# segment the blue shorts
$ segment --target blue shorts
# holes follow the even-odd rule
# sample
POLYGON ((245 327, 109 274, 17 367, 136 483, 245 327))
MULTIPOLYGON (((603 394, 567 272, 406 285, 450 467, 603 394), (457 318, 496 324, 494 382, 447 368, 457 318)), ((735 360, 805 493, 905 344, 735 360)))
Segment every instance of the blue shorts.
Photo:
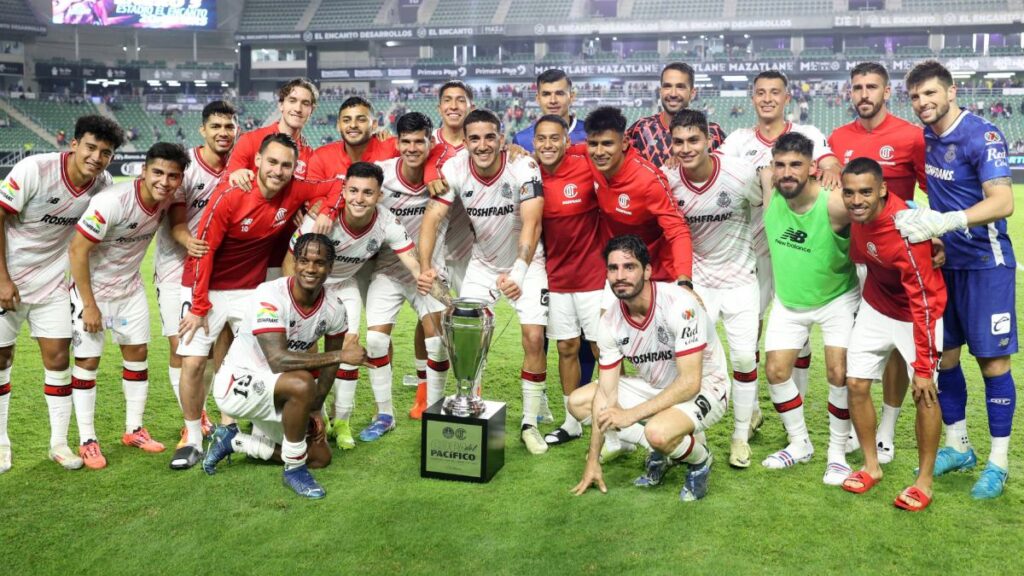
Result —
POLYGON ((944 317, 944 350, 958 348, 966 343, 971 354, 980 358, 992 358, 1015 354, 1018 348, 1017 333, 1017 318, 1015 306, 1015 268, 1002 266, 996 268, 976 270, 943 270, 948 296, 944 317))

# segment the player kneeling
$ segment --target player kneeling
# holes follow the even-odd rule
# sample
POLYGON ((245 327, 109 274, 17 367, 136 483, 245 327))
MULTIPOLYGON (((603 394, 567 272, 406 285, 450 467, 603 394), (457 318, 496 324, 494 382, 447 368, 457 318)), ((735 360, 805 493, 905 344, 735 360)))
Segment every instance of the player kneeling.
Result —
POLYGON ((620 303, 605 312, 599 325, 600 380, 578 389, 570 396, 569 409, 584 424, 594 417, 592 439, 583 478, 573 491, 579 496, 593 484, 606 493, 600 465, 638 443, 653 449, 645 463, 646 472, 633 483, 640 487, 659 486, 671 465, 685 462, 689 469, 679 497, 685 502, 699 499, 705 496, 712 460, 703 432, 722 417, 728 405, 729 382, 724 352, 712 322, 692 291, 670 284, 650 281, 652 270, 646 245, 638 236, 630 235, 613 238, 604 249, 608 282, 620 303), (630 360, 640 377, 620 377, 620 365, 624 357, 630 360))
POLYGON ((309 233, 301 236, 294 245, 295 275, 261 284, 254 292, 246 319, 214 379, 213 395, 220 410, 233 418, 250 420, 265 436, 241 434, 236 424, 217 428, 202 467, 209 474, 215 473, 217 463, 236 451, 268 461, 278 453, 273 444, 280 444, 279 456, 284 463, 284 483, 301 496, 313 499, 324 498, 325 492, 306 467, 324 467, 330 462, 330 451, 317 419, 310 427, 311 415, 318 415, 341 362, 359 366, 365 359, 365 352, 357 344, 342 349, 348 327, 345 307, 337 297, 328 297, 323 288, 335 260, 335 250, 330 239, 322 235, 309 233), (321 337, 325 337, 325 352, 309 353, 321 337), (313 447, 307 444, 307 428, 311 428, 313 447))

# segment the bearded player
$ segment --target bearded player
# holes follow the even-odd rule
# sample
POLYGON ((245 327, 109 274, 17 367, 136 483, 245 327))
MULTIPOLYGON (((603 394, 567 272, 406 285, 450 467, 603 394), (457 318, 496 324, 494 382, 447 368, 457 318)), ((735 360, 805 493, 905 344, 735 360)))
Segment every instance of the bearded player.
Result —
POLYGON ((342 139, 320 147, 314 152, 310 161, 308 178, 315 180, 322 180, 334 178, 343 179, 350 165, 358 161, 373 162, 397 157, 396 139, 392 137, 382 140, 374 136, 378 129, 377 123, 374 117, 372 104, 362 97, 352 96, 343 101, 339 107, 337 128, 342 139))

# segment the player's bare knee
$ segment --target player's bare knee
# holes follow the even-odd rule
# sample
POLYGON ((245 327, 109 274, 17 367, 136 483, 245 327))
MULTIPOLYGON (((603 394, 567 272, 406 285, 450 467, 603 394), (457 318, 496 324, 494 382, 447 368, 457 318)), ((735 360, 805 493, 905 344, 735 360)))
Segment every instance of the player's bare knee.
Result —
MULTIPOLYGON (((66 348, 50 351, 42 356, 43 364, 45 369, 60 371, 68 369, 70 362, 70 353, 66 348)), ((0 369, 9 367, 13 358, 8 359, 5 367, 4 362, 2 357, 0 357, 0 369)))
POLYGON ((577 389, 572 392, 569 397, 568 406, 569 412, 578 420, 582 420, 590 416, 593 399, 595 384, 590 384, 577 389))
POLYGON ((846 384, 851 399, 859 399, 870 395, 871 380, 857 378, 846 378, 846 384))
POLYGON ((845 366, 840 366, 836 367, 827 367, 827 380, 831 386, 841 387, 846 385, 846 381, 845 366))
POLYGON ((680 439, 680 435, 655 422, 651 422, 646 425, 644 429, 644 434, 647 441, 653 449, 663 453, 671 452, 680 439))
MULTIPOLYGON (((14 351, 14 346, 3 347, 5 348, 0 348, 0 370, 9 368, 13 365, 14 351)), ((65 362, 67 361, 67 357, 65 354, 65 362)))
POLYGON ((121 347, 123 359, 126 361, 138 362, 139 361, 147 361, 148 347, 146 344, 139 344, 137 345, 126 345, 121 347))
POLYGON ((992 378, 1000 376, 1010 370, 1011 366, 1009 356, 1000 356, 1002 357, 982 358, 978 358, 977 360, 982 373, 983 377, 988 378, 992 378))
POLYGON ((100 359, 99 357, 83 358, 79 358, 75 357, 75 366, 79 367, 84 369, 93 371, 98 370, 100 359))
POLYGON ((787 365, 785 363, 769 360, 765 369, 766 377, 769 383, 774 385, 783 383, 791 377, 792 373, 792 366, 787 365))
POLYGON ((522 337, 522 344, 525 354, 543 354, 544 336, 543 330, 523 330, 522 337))
POLYGON ((947 370, 956 367, 960 362, 961 350, 957 348, 942 351, 940 359, 939 368, 943 370, 947 370))
POLYGON ((570 340, 559 340, 557 343, 557 348, 559 356, 565 359, 575 358, 578 354, 580 349, 580 341, 578 337, 570 340))

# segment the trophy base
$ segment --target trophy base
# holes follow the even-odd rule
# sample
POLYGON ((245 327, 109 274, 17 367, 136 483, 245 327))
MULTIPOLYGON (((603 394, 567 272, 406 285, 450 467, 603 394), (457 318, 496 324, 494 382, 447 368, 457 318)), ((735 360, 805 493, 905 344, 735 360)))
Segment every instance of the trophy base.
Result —
POLYGON ((443 408, 443 401, 439 401, 425 410, 422 415, 421 454, 420 477, 481 483, 489 482, 504 465, 506 403, 491 401, 481 401, 485 411, 476 416, 461 417, 446 413, 443 408))
POLYGON ((477 397, 463 396, 454 395, 444 399, 442 409, 445 414, 460 417, 478 417, 485 412, 486 408, 484 401, 477 397))

